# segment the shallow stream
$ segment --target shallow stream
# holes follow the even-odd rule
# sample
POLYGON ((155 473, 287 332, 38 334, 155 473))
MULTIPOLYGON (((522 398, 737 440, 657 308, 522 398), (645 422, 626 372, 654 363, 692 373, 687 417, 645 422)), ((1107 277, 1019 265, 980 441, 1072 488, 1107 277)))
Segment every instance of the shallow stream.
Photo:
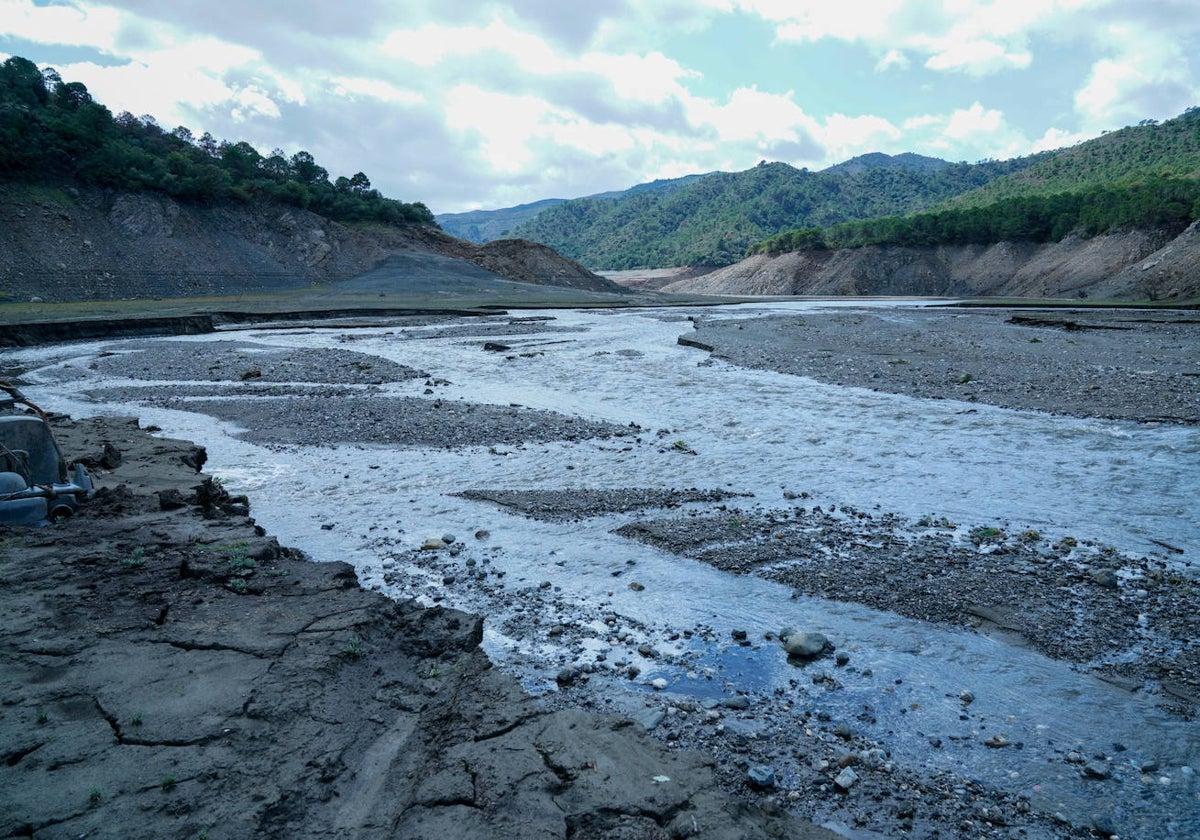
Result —
MULTIPOLYGON (((820 629, 851 655, 854 668, 837 672, 841 688, 795 701, 840 719, 872 706, 873 721, 859 724, 900 763, 954 773, 1030 797, 1036 807, 1087 823, 1101 806, 1123 836, 1190 837, 1200 832, 1200 739, 1195 726, 1158 710, 1148 701, 1001 639, 926 624, 852 605, 793 597, 791 589, 754 577, 734 576, 610 533, 639 514, 613 514, 566 523, 534 521, 491 504, 451 495, 470 488, 547 489, 640 487, 722 489, 754 495, 742 503, 787 508, 784 494, 808 493, 807 503, 1037 530, 1051 539, 1071 535, 1135 553, 1155 551, 1159 540, 1183 549, 1180 559, 1200 556, 1194 501, 1200 497, 1200 429, 1059 417, 835 387, 787 375, 735 368, 675 342, 691 329, 686 310, 548 312, 547 332, 486 335, 512 351, 486 353, 474 331, 485 319, 447 325, 243 331, 184 339, 197 342, 238 341, 290 347, 347 349, 416 367, 446 381, 435 398, 531 407, 643 428, 641 445, 629 452, 622 439, 459 449, 362 446, 263 448, 237 439, 237 429, 200 414, 129 404, 105 404, 103 412, 135 415, 170 436, 197 440, 209 449, 207 470, 252 499, 254 517, 284 544, 298 546, 318 560, 346 560, 356 566, 364 583, 403 598, 438 591, 447 605, 489 613, 485 644, 494 661, 517 672, 533 691, 554 691, 555 656, 542 641, 510 635, 501 630, 528 592, 545 581, 567 621, 593 622, 611 612, 663 650, 693 651, 686 669, 650 659, 624 703, 636 706, 648 679, 663 676, 671 692, 705 698, 735 689, 790 692, 801 675, 770 643, 751 647, 669 639, 672 630, 708 627, 725 643, 736 628, 756 640, 786 624, 820 629), (472 550, 503 574, 508 598, 441 584, 441 574, 405 565, 403 551, 448 532, 467 542, 481 528, 491 535, 472 550), (1063 749, 1111 754, 1120 741, 1119 761, 1160 768, 1100 786, 1048 758, 1063 749), (999 731, 1022 748, 997 750, 960 747, 999 731), (966 689, 975 697, 967 716, 957 695, 966 689), (404 572, 402 584, 386 583, 389 569, 404 572), (631 567, 642 590, 625 586, 631 567), (948 746, 929 749, 935 735, 948 746)), ((46 408, 83 416, 100 410, 81 390, 147 383, 101 378, 87 367, 101 351, 137 348, 136 341, 46 347, 11 354, 31 371, 27 393, 46 408)), ((697 310, 705 318, 802 311, 815 303, 697 310)), ((418 379, 383 385, 386 394, 434 399, 418 379)))

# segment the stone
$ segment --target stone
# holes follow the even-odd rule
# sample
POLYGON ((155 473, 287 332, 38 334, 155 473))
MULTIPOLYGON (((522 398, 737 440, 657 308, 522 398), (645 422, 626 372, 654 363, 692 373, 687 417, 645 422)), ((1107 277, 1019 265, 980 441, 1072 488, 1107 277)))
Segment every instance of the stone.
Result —
POLYGON ((447 533, 442 536, 441 539, 446 545, 450 545, 455 543, 456 539, 455 535, 447 533))
POLYGON ((661 691, 666 689, 668 685, 668 681, 664 678, 655 678, 651 683, 651 686, 657 691, 661 691))
POLYGON ((722 700, 722 705, 727 708, 735 710, 745 710, 750 708, 751 703, 749 697, 742 695, 736 695, 722 700))
POLYGON ((1118 587, 1118 579, 1116 573, 1113 569, 1100 569, 1093 573, 1093 581, 1098 585, 1104 588, 1115 589, 1118 587))
POLYGON ((1097 760, 1088 762, 1084 765, 1082 773, 1084 778, 1100 780, 1104 780, 1111 777, 1111 770, 1109 766, 1106 762, 1097 760))
POLYGON ((839 790, 846 791, 850 790, 859 780, 858 774, 851 767, 844 767, 834 779, 834 784, 839 790))
POLYGON ((654 708, 648 709, 634 715, 634 719, 644 727, 647 731, 651 731, 661 724, 666 717, 665 712, 661 709, 654 708))
POLYGON ((446 548, 447 544, 439 538, 433 537, 425 540, 421 547, 422 551, 439 550, 446 548))
POLYGON ((825 635, 815 632, 795 632, 784 639, 784 649, 789 656, 803 658, 814 658, 822 654, 831 644, 825 635))
POLYGON ((752 765, 747 772, 747 780, 751 787, 760 790, 765 790, 773 788, 777 782, 773 771, 770 767, 763 765, 752 765))

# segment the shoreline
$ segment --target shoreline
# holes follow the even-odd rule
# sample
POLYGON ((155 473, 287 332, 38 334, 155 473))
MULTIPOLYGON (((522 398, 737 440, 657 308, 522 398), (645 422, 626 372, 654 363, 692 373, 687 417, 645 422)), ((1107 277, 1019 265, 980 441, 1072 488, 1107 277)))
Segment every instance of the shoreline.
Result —
POLYGON ((120 453, 120 465, 100 478, 101 490, 79 515, 53 528, 0 531, 3 633, 0 645, 0 733, 8 746, 0 773, 0 830, 5 836, 344 837, 692 837, 773 836, 827 840, 836 836, 782 813, 749 805, 720 790, 711 760, 698 753, 667 750, 628 719, 545 708, 492 666, 481 650, 482 618, 452 610, 395 601, 361 588, 347 563, 314 563, 262 533, 239 500, 191 468, 199 449, 187 442, 155 438, 131 419, 89 418, 58 425, 60 444, 74 457, 95 456, 106 441, 120 453))

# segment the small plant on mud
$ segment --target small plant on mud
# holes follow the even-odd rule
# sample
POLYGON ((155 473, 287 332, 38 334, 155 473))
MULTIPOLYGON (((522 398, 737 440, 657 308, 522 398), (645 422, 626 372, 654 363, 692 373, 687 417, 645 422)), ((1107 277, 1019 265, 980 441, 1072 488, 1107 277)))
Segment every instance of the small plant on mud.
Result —
POLYGON ((141 568, 146 564, 145 551, 143 547, 140 546, 133 549, 128 557, 122 558, 120 561, 121 566, 130 569, 141 568))
POLYGON ((1043 539, 1041 533, 1035 529, 1026 529, 1019 534, 1019 539, 1024 542, 1031 543, 1039 542, 1043 539))
POLYGON ((160 785, 163 791, 168 791, 172 789, 176 786, 177 781, 175 775, 167 775, 162 778, 160 785))
POLYGON ((970 538, 973 544, 980 545, 986 542, 994 542, 1003 539, 1005 535, 1001 529, 990 526, 977 526, 970 531, 970 538))
POLYGON ((39 710, 36 717, 36 721, 38 725, 45 725, 48 721, 48 717, 47 713, 43 710, 39 710))
POLYGON ((366 652, 363 640, 357 635, 349 640, 343 650, 344 655, 353 658, 360 658, 364 656, 366 652))
POLYGON ((945 517, 936 517, 929 515, 921 518, 917 523, 919 527, 943 529, 948 530, 954 530, 958 528, 957 524, 945 517))
POLYGON ((1068 553, 1075 548, 1079 544, 1075 538, 1069 536, 1065 536, 1054 544, 1053 548, 1058 551, 1064 553, 1068 553))
POLYGON ((443 676, 443 672, 438 669, 436 665, 431 664, 427 670, 421 676, 427 679, 436 679, 443 676))
POLYGON ((955 380, 955 383, 960 385, 969 383, 973 380, 973 376, 969 372, 965 372, 955 380))
POLYGON ((143 722, 142 716, 140 713, 134 715, 131 720, 131 725, 137 727, 141 726, 143 722))
POLYGON ((227 582, 229 588, 236 593, 240 595, 245 594, 248 590, 248 585, 245 579, 238 577, 234 578, 230 578, 227 582))
POLYGON ((93 788, 89 794, 89 802, 92 804, 96 804, 101 800, 102 796, 102 791, 98 788, 93 788))

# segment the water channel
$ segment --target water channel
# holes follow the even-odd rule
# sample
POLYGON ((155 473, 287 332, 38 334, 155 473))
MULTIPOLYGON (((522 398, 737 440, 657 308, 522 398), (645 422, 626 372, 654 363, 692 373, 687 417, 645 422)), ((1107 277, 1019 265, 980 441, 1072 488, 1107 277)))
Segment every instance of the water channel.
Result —
MULTIPOLYGON (((1075 419, 830 386, 793 376, 732 367, 675 341, 691 329, 686 309, 629 311, 553 311, 544 332, 487 335, 512 347, 512 354, 482 353, 473 320, 448 331, 446 325, 254 330, 181 339, 194 342, 235 341, 287 347, 348 349, 415 367, 448 381, 437 398, 543 409, 657 431, 686 442, 699 455, 635 457, 611 440, 452 449, 352 445, 259 447, 237 438, 238 429, 202 414, 138 404, 96 404, 83 394, 92 388, 148 384, 101 377, 87 367, 102 351, 136 349, 138 341, 77 344, 13 352, 14 360, 30 368, 28 394, 47 408, 82 416, 99 412, 127 414, 208 446, 208 470, 253 499, 255 518, 284 544, 299 546, 316 559, 353 562, 363 583, 399 597, 430 597, 441 578, 411 567, 396 585, 397 545, 417 546, 428 536, 490 531, 488 562, 504 574, 510 594, 546 580, 583 621, 611 612, 648 631, 707 626, 724 639, 736 627, 758 633, 801 621, 843 641, 868 679, 845 678, 842 690, 818 701, 835 715, 870 704, 877 710, 870 731, 896 759, 1029 794, 1037 806, 1078 821, 1090 818, 1097 789, 1046 758, 1065 744, 1090 754, 1121 740, 1132 762, 1152 757, 1161 769, 1140 785, 1111 785, 1103 790, 1122 836, 1188 837, 1200 832, 1200 735, 1195 727, 1065 664, 985 636, 930 625, 849 604, 794 598, 790 589, 752 576, 735 576, 612 534, 635 514, 613 514, 567 523, 538 521, 453 495, 467 488, 720 488, 748 494, 763 505, 782 505, 782 491, 807 492, 811 503, 1035 529, 1052 538, 1070 534, 1134 553, 1151 551, 1155 538, 1200 555, 1194 503, 1200 496, 1200 429, 1075 419), (929 750, 929 733, 964 735, 985 718, 1002 724, 1023 750, 929 750), (613 569, 635 564, 642 591, 613 585, 613 569), (976 698, 970 721, 962 720, 957 691, 969 688, 976 698)), ((705 697, 729 680, 765 693, 794 681, 796 672, 767 646, 708 650, 685 671, 647 662, 644 677, 665 676, 675 692, 705 697)), ((481 598, 462 588, 444 592, 445 604, 489 613, 485 646, 499 665, 513 669, 533 691, 553 691, 554 674, 537 669, 539 641, 504 634, 506 611, 519 608, 520 597, 481 598)), ((704 309, 705 318, 801 312, 816 302, 704 309)), ((423 398, 423 380, 383 384, 386 394, 423 398)))

